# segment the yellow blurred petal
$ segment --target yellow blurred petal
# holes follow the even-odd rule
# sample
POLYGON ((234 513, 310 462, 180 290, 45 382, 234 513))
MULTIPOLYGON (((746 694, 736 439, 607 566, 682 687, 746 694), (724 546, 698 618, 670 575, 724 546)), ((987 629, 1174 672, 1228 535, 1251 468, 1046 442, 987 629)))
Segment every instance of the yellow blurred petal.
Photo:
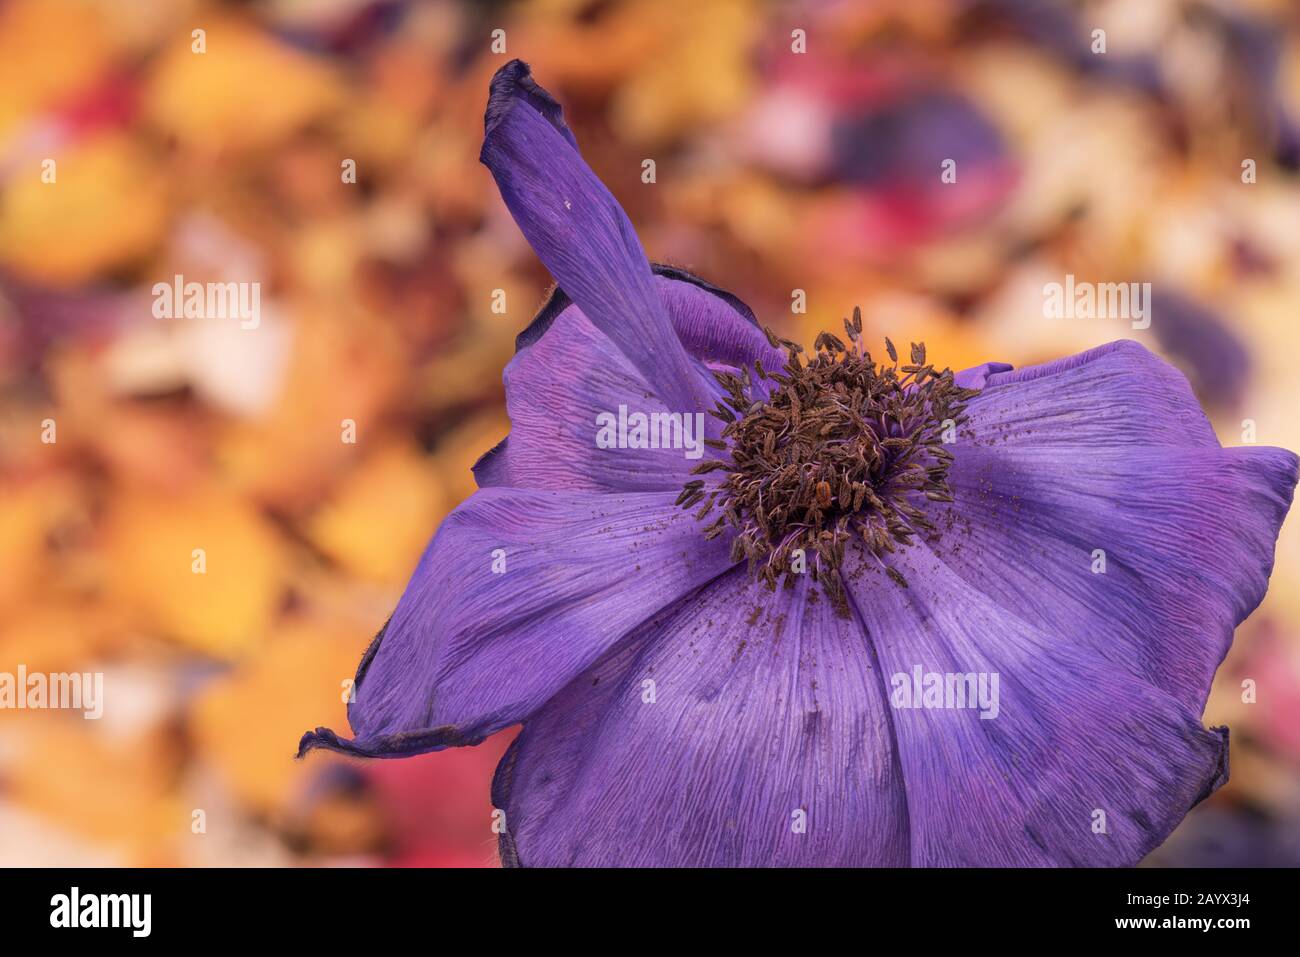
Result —
POLYGON ((614 119, 620 134, 640 142, 655 142, 698 125, 715 124, 732 115, 746 100, 752 83, 749 64, 751 46, 761 23, 747 0, 714 0, 704 5, 685 0, 643 2, 639 4, 644 29, 662 29, 665 41, 647 68, 630 75, 616 97, 614 119))
POLYGON ((208 686, 194 705, 191 725, 201 753, 218 770, 238 801, 258 812, 274 815, 285 810, 308 776, 319 772, 322 760, 337 759, 316 757, 304 762, 293 760, 301 733, 317 726, 347 728, 344 682, 352 679, 368 637, 343 630, 331 630, 312 621, 288 622, 262 652, 232 673, 208 686))
POLYGON ((105 528, 106 573, 112 588, 142 620, 142 624, 209 654, 222 657, 238 655, 259 645, 267 633, 282 597, 285 568, 284 545, 273 526, 248 503, 214 490, 197 490, 186 495, 168 496, 126 492, 115 502, 105 528))
POLYGON ((478 414, 444 436, 438 447, 439 470, 443 478, 449 500, 458 504, 478 489, 471 469, 479 458, 502 440, 509 433, 510 423, 504 411, 490 411, 478 414))
POLYGON ((356 449, 377 438, 379 411, 405 386, 403 358, 391 323, 369 322, 360 317, 328 315, 325 308, 304 304, 298 315, 284 385, 269 411, 254 424, 235 423, 220 437, 218 456, 224 469, 242 487, 267 500, 293 510, 318 499, 339 471, 353 461, 356 449), (355 445, 344 442, 345 420, 355 424, 355 445))
POLYGON ((127 740, 106 739, 91 721, 55 712, 14 712, 0 719, 0 728, 10 732, 21 722, 21 733, 13 735, 13 759, 6 764, 7 785, 18 801, 77 834, 117 846, 148 845, 188 824, 188 813, 177 806, 169 794, 178 759, 174 740, 163 730, 127 740))
POLYGON ((190 34, 174 35, 151 76, 146 97, 146 112, 159 127, 189 147, 202 152, 238 151, 272 145, 337 107, 345 96, 341 82, 331 69, 240 20, 213 18, 194 25, 206 31, 206 52, 194 53, 190 34))
POLYGON ((147 255, 160 240, 167 221, 166 187, 149 155, 123 135, 110 134, 89 139, 56 158, 56 181, 43 183, 39 166, 13 177, 0 207, 0 262, 27 278, 52 284, 78 285, 147 255))
POLYGON ((33 586, 49 575, 48 537, 58 523, 78 511, 78 496, 83 494, 70 479, 46 474, 27 482, 10 481, 0 482, 0 612, 26 597, 33 586))
POLYGON ((809 347, 821 331, 829 331, 843 336, 843 318, 852 314, 854 306, 862 306, 865 346, 877 361, 887 361, 883 339, 889 336, 901 350, 910 342, 925 343, 930 361, 940 368, 947 367, 957 371, 1002 357, 988 354, 987 343, 967 326, 957 322, 951 313, 930 297, 880 289, 859 291, 823 290, 810 297, 809 312, 792 325, 793 338, 809 347))
POLYGON ((0 670, 12 668, 15 663, 25 664, 29 672, 49 673, 79 671, 104 650, 113 628, 113 610, 100 605, 73 603, 64 595, 41 592, 18 607, 0 626, 0 663, 0 670))
POLYGON ((101 76, 110 58, 109 43, 94 4, 85 0, 14 0, 0 6, 0 128, 0 137, 31 111, 47 107, 86 88, 101 76))
POLYGON ((410 447, 394 446, 378 451, 349 475, 331 500, 309 523, 309 536, 316 545, 350 571, 364 579, 399 585, 408 579, 420 555, 447 508, 441 482, 430 461, 410 447))

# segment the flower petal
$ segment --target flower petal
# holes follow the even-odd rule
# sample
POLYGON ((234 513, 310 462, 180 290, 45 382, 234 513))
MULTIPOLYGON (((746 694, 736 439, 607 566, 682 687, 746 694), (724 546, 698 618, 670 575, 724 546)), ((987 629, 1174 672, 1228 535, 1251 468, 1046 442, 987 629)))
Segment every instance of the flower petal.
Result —
POLYGON ((731 367, 750 366, 758 359, 769 369, 784 368, 785 353, 771 346, 749 307, 737 297, 681 269, 657 264, 653 267, 656 287, 668 313, 677 336, 690 354, 699 360, 731 367))
POLYGON ((975 438, 980 444, 1055 445, 1090 449, 1158 445, 1198 445, 1217 448, 1219 444, 1184 375, 1133 340, 1120 340, 1051 363, 1014 370, 995 370, 985 375, 982 394, 967 407, 972 419, 979 415, 979 427, 975 438))
POLYGON ((1015 609, 1022 618, 1170 693, 1199 714, 1215 672, 1231 644, 1234 629, 1263 600, 1272 568, 1275 542, 1296 482, 1296 458, 1289 451, 1267 448, 1214 449, 1186 448, 1086 452, 1058 447, 959 448, 950 477, 954 503, 936 511, 943 534, 935 550, 953 573, 1000 605, 1015 609))
POLYGON ((681 344, 654 289, 650 267, 634 229, 619 204, 583 160, 557 102, 533 80, 527 65, 517 59, 503 66, 493 78, 485 119, 485 135, 480 160, 491 170, 503 199, 523 234, 564 291, 635 366, 669 406, 678 411, 704 411, 710 406, 708 384, 681 344))
POLYGON ((954 503, 930 508, 943 532, 936 551, 955 573, 977 589, 1040 627, 1069 634, 1078 645, 1171 693, 1199 713, 1215 671, 1231 643, 1234 628, 1259 604, 1266 590, 1278 531, 1293 498, 1297 457, 1285 450, 1257 447, 1222 450, 1183 376, 1135 343, 1116 343, 1046 366, 990 375, 985 390, 968 405, 969 423, 959 434, 950 480, 954 503))
POLYGON ((1297 458, 1288 451, 1267 448, 1221 449, 1182 376, 1134 343, 1116 343, 1062 361, 1015 372, 985 371, 985 388, 968 406, 969 422, 952 448, 951 505, 928 504, 939 537, 888 557, 909 587, 894 585, 875 561, 863 557, 846 584, 887 674, 1000 674, 1001 713, 987 722, 967 711, 895 709, 894 726, 908 792, 914 864, 1132 864, 1169 834, 1188 809, 1226 779, 1226 730, 1205 732, 1199 720, 1211 681, 1237 626, 1263 598, 1276 540, 1296 486, 1297 458), (1108 830, 1093 831, 1101 811, 1108 830))
MULTIPOLYGON (((504 485, 519 487, 631 491, 680 489, 701 457, 688 458, 683 449, 600 449, 596 447, 597 417, 604 413, 617 414, 621 405, 646 414, 670 412, 651 386, 575 304, 557 287, 531 325, 519 336, 519 350, 505 372, 507 403, 512 425, 510 436, 475 464, 475 477, 481 487, 504 485)), ((682 271, 656 265, 655 287, 681 341, 695 358, 724 366, 779 361, 780 353, 772 349, 747 308, 738 299, 682 271)), ((699 453, 701 434, 691 431, 699 453)), ((705 427, 717 420, 704 416, 705 427)))
POLYGON ((507 813, 501 853, 507 864, 603 866, 895 865, 906 863, 907 818, 880 679, 868 644, 856 623, 838 618, 826 600, 808 600, 807 582, 775 594, 749 580, 747 569, 737 568, 637 630, 530 719, 497 770, 493 804, 507 813))
POLYGON ((1043 629, 966 583, 922 543, 890 556, 890 564, 907 578, 908 588, 897 585, 864 559, 846 577, 851 601, 865 625, 891 689, 891 720, 906 787, 912 866, 1117 866, 1134 864, 1168 835, 1191 807, 1217 788, 1227 777, 1227 729, 1204 730, 1195 711, 1145 681, 1133 677, 1060 634, 1043 629), (924 676, 967 676, 984 676, 986 696, 971 707, 913 707, 914 671, 924 676))
POLYGON ((985 387, 988 377, 994 373, 1011 371, 1014 367, 1009 364, 1000 362, 987 362, 980 365, 959 371, 954 376, 954 381, 959 387, 969 389, 981 389, 985 387))
POLYGON ((705 413, 677 414, 681 426, 679 447, 654 448, 598 447, 597 438, 606 414, 625 419, 630 415, 671 414, 655 391, 577 306, 570 305, 555 316, 545 334, 517 353, 505 370, 506 403, 511 422, 510 435, 473 467, 480 487, 496 485, 564 490, 679 491, 707 449, 702 443, 708 432, 705 413))
MULTIPOLYGON (((651 267, 655 285, 677 335, 692 356, 702 361, 721 361, 733 366, 751 364, 757 357, 770 362, 784 359, 784 354, 769 345, 751 309, 738 297, 681 268, 655 262, 651 267)), ((516 339, 517 352, 521 352, 545 336, 557 316, 572 305, 574 301, 556 284, 531 323, 516 339)))
POLYGON ((393 615, 362 660, 348 717, 357 739, 347 742, 325 728, 305 735, 299 753, 319 746, 368 756, 391 757, 475 743, 529 715, 647 617, 721 573, 730 565, 726 536, 704 543, 691 516, 674 507, 672 495, 567 493, 488 488, 475 494, 446 519, 426 552, 393 615))

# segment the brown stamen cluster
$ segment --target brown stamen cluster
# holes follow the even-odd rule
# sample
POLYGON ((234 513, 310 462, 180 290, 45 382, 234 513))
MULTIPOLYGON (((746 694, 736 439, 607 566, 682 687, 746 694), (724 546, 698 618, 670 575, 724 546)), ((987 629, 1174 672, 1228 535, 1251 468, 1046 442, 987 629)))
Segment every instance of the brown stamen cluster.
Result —
MULTIPOLYGON (((855 308, 852 322, 843 320, 850 344, 825 331, 816 338, 813 355, 804 362, 802 346, 766 331, 770 343, 787 351, 786 369, 776 373, 755 362, 753 377, 749 369, 714 374, 727 393, 712 413, 725 423, 721 442, 710 440, 711 447, 730 450, 730 458, 703 461, 693 472, 727 471, 726 479, 710 488, 702 478, 687 482, 677 503, 687 509, 702 503, 695 516, 702 520, 718 509, 719 515, 704 531, 707 539, 722 534, 728 524, 738 532, 732 546, 732 560, 748 559, 751 571, 774 588, 782 576, 790 588, 797 573, 809 571, 843 615, 848 611, 839 571, 848 544, 855 535, 875 558, 937 530, 918 504, 922 501, 952 502, 946 478, 953 456, 944 446, 944 433, 964 423, 963 406, 976 391, 958 388, 949 369, 938 371, 926 363, 925 345, 912 344, 909 363, 900 365, 894 344, 884 340, 892 366, 876 365, 862 345, 861 312, 855 308), (755 396, 755 377, 772 385, 755 396)), ((889 576, 904 588, 908 583, 895 568, 885 567, 889 576)))

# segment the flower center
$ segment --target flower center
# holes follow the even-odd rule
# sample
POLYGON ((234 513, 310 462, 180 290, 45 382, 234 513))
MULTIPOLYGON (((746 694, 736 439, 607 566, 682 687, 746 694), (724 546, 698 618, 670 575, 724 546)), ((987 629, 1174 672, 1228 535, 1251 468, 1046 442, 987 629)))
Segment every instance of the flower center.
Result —
POLYGON ((722 534, 728 524, 736 531, 731 560, 748 559, 750 571, 774 589, 784 575, 786 587, 793 587, 795 574, 810 573, 843 615, 849 613, 839 572, 848 543, 855 536, 900 587, 908 586, 903 574, 881 562, 881 555, 937 532, 922 507, 927 501, 952 502, 946 478, 953 456, 943 445, 954 440, 966 401, 977 392, 956 386, 951 370, 937 371, 927 363, 924 344, 912 344, 909 363, 900 365, 894 344, 884 340, 892 365, 876 364, 862 346, 860 310, 855 309, 852 322, 844 320, 849 344, 825 331, 816 338, 813 355, 804 362, 802 346, 767 333, 770 343, 788 353, 784 371, 774 372, 755 362, 753 377, 748 369, 714 374, 727 393, 711 413, 725 422, 721 441, 709 445, 729 451, 730 458, 703 461, 694 473, 727 472, 721 483, 709 486, 703 478, 687 482, 677 503, 688 509, 702 503, 695 517, 721 513, 705 530, 706 539, 722 534))

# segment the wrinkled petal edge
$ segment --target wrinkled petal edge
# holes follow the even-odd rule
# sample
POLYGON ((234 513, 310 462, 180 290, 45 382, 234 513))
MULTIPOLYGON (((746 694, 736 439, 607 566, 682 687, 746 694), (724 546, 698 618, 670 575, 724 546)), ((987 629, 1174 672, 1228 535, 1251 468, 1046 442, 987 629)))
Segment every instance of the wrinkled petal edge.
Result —
POLYGON ((564 119, 562 107, 551 94, 536 82, 527 63, 518 59, 514 59, 499 69, 491 81, 484 121, 485 142, 521 100, 525 101, 552 125, 577 151, 578 145, 575 137, 564 119))

